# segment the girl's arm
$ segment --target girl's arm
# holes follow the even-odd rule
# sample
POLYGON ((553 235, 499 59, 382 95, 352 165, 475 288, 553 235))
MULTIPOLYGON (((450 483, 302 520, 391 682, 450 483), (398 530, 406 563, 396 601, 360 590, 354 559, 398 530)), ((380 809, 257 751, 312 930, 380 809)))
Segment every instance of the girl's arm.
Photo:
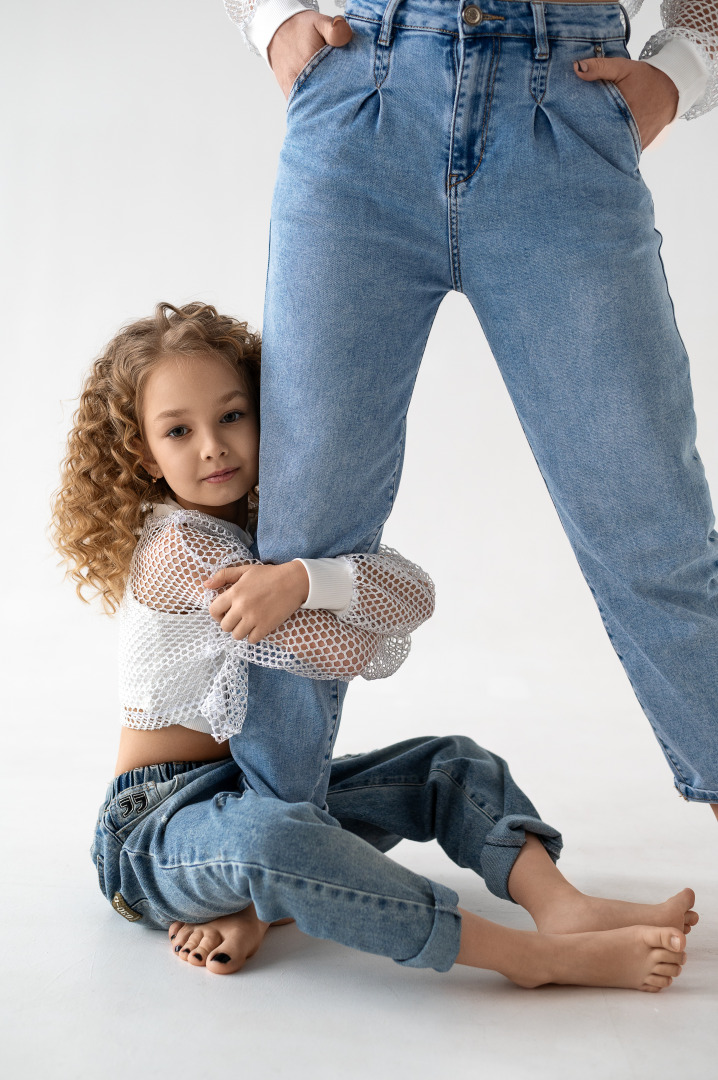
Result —
POLYGON ((239 639, 246 659, 262 666, 279 666, 271 660, 277 649, 290 653, 313 670, 302 672, 315 678, 351 678, 360 673, 367 679, 386 677, 398 668, 410 650, 409 633, 434 613, 434 583, 422 569, 386 547, 374 555, 354 555, 333 560, 296 560, 287 564, 227 567, 204 584, 213 589, 228 587, 211 603, 210 612, 224 630, 239 639), (323 597, 338 601, 337 611, 317 610, 323 597))

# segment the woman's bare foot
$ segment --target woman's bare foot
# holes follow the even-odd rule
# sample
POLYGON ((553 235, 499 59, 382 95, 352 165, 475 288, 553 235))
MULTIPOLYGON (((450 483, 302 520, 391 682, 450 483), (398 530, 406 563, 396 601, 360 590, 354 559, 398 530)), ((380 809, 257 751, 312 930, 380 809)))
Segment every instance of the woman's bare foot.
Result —
POLYGON ((178 958, 194 966, 204 966, 214 974, 231 974, 241 969, 247 960, 257 952, 271 924, 261 921, 251 905, 238 913, 220 917, 202 924, 174 922, 168 930, 170 941, 178 958))
POLYGON ((615 930, 557 935, 512 930, 489 922, 476 915, 462 911, 461 945, 456 962, 497 971, 522 987, 531 988, 550 983, 574 985, 629 988, 655 993, 670 985, 686 961, 684 934, 672 927, 632 926, 615 930))
POLYGON ((699 916, 692 908, 695 901, 695 894, 689 887, 660 904, 643 904, 589 896, 567 884, 566 888, 559 889, 535 910, 531 912, 538 930, 547 934, 565 934, 590 931, 610 930, 624 927, 640 925, 680 927, 686 935, 698 921, 699 916))

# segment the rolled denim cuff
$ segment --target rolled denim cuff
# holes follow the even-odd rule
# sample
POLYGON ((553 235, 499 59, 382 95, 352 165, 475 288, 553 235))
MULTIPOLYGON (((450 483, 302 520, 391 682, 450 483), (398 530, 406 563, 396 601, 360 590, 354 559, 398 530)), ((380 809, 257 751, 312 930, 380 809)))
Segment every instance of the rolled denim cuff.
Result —
POLYGON ((451 889, 427 879, 433 891, 435 902, 435 913, 433 927, 425 944, 418 954, 406 960, 395 960, 399 964, 404 966, 433 969, 440 972, 448 971, 453 965, 459 950, 461 930, 461 916, 457 909, 458 895, 451 889))
POLYGON ((509 815, 501 819, 494 827, 486 838, 481 856, 481 871, 487 886, 492 893, 500 898, 514 902, 508 891, 508 879, 517 858, 525 842, 527 831, 539 837, 554 862, 558 860, 563 844, 561 834, 542 820, 523 815, 509 815))
POLYGON ((676 788, 683 797, 688 801, 702 802, 712 804, 718 804, 718 792, 697 788, 676 779, 674 781, 676 788))

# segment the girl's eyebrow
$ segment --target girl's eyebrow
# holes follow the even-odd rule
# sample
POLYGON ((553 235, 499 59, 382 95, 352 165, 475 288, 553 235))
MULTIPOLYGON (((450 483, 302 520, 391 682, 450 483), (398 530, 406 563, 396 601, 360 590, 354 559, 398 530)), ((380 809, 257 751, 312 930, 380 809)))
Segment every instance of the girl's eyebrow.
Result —
MULTIPOLYGON (((242 391, 237 389, 228 392, 217 400, 217 405, 220 406, 226 404, 233 399, 238 397, 249 401, 248 395, 242 391)), ((184 407, 177 409, 163 411, 154 418, 156 422, 163 419, 180 417, 190 411, 189 407, 184 407)))

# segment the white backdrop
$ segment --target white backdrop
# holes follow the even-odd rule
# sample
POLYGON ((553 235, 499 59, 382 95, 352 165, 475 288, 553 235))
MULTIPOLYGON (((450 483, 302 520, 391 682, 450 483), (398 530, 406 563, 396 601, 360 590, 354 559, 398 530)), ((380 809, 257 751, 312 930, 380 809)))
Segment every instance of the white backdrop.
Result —
MULTIPOLYGON (((83 371, 120 324, 149 313, 157 301, 205 300, 260 327, 273 174, 283 134, 284 99, 264 63, 245 51, 219 0, 73 0, 35 3, 3 5, 2 210, 4 409, 6 499, 3 656, 9 661, 4 686, 5 780, 2 788, 15 826, 9 838, 17 857, 10 877, 30 905, 50 882, 69 891, 93 883, 84 843, 114 761, 116 739, 114 623, 81 603, 61 578, 45 535, 50 495, 83 371), (35 858, 42 819, 42 859, 35 858)), ((577 867, 610 861, 619 821, 631 821, 621 840, 628 853, 642 826, 673 836, 713 837, 705 810, 678 802, 666 766, 608 641, 468 302, 457 294, 447 296, 434 326, 410 414, 404 479, 384 539, 430 570, 439 590, 435 619, 416 636, 414 652, 403 670, 386 684, 355 684, 348 696, 339 748, 349 752, 419 733, 462 731, 511 758, 515 773, 546 817, 564 829, 577 867)), ((662 148, 645 153, 642 173, 653 190, 667 273, 681 330, 692 360, 701 452, 715 493, 718 489, 718 371, 715 352, 718 140, 718 111, 699 121, 675 124, 662 148)), ((633 56, 657 25, 657 1, 646 0, 646 10, 633 22, 633 56)), ((658 855, 641 847, 643 873, 656 876, 658 855)))

